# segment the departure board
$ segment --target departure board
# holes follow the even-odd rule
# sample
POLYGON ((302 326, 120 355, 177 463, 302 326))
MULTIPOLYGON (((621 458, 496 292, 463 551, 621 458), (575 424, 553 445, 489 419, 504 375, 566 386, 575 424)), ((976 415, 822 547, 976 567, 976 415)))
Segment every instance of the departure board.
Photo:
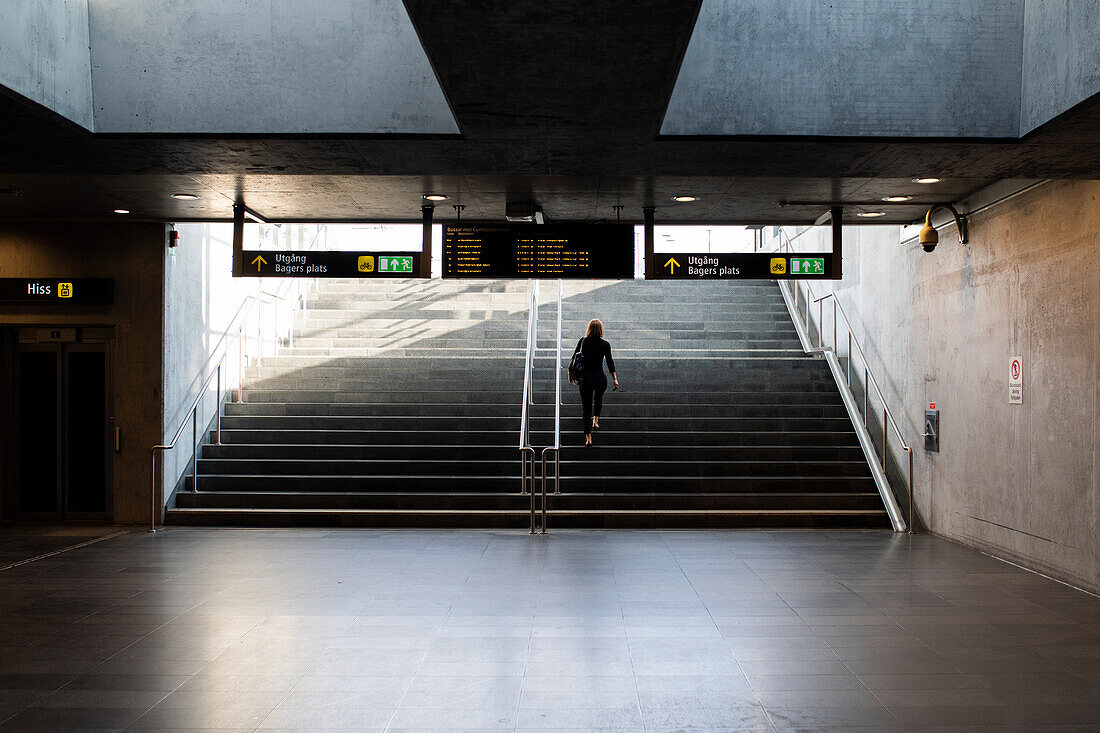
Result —
POLYGON ((443 278, 547 278, 633 279, 634 275, 634 234, 632 225, 600 224, 571 224, 553 225, 522 224, 518 225, 445 225, 443 233, 443 278))

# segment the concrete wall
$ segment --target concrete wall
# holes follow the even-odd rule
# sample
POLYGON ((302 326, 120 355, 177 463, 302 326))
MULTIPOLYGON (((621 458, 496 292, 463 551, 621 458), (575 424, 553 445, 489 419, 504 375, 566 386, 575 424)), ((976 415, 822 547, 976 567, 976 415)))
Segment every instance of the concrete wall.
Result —
MULTIPOLYGON (((189 409, 209 376, 214 373, 222 353, 226 353, 222 371, 224 389, 237 387, 242 361, 252 363, 260 356, 275 353, 278 341, 288 336, 298 292, 309 284, 304 280, 232 278, 232 223, 178 223, 179 245, 166 251, 164 260, 163 419, 163 441, 168 442, 182 423, 187 423, 176 447, 163 455, 161 470, 165 501, 188 471, 193 452, 189 409), (240 340, 234 325, 242 328, 240 340)), ((269 237, 261 241, 255 224, 246 225, 246 247, 306 249, 314 238, 316 227, 292 225, 268 229, 269 237)), ((217 405, 216 376, 198 409, 200 434, 215 419, 217 405)))
POLYGON ((1080 102, 1100 92, 1100 0, 1026 0, 1024 20, 1022 99, 1020 122, 1021 134, 1025 134, 1080 102))
MULTIPOLYGON (((1100 442, 1100 182, 1053 182, 972 216, 969 248, 958 244, 953 226, 943 229, 937 251, 926 255, 915 242, 900 245, 898 227, 850 227, 845 232, 845 278, 835 287, 910 443, 916 446, 915 495, 919 519, 933 532, 991 552, 1093 591, 1100 591, 1100 505, 1098 457, 1100 442), (941 411, 941 453, 925 453, 919 436, 924 406, 932 400, 941 411), (1008 364, 1012 356, 1023 356, 1023 405, 1008 404, 1008 364)), ((830 283, 814 283, 819 294, 830 290, 830 283)), ((831 321, 826 308, 825 334, 831 334, 831 321)))
POLYGON ((737 134, 917 136, 1016 136, 1019 118, 1023 0, 784 0, 704 0, 662 127, 662 134, 737 134))
MULTIPOLYGON (((260 281, 232 278, 232 224, 191 223, 177 225, 179 245, 165 253, 163 371, 163 435, 169 440, 187 415, 192 402, 216 364, 210 364, 210 359, 221 344, 234 320, 251 295, 255 297, 260 281)), ((191 428, 187 427, 176 448, 165 453, 162 465, 163 484, 166 495, 170 493, 180 476, 185 473, 192 455, 191 428)), ((216 387, 200 407, 199 430, 203 430, 214 416, 216 387)), ((235 348, 222 371, 226 385, 235 383, 238 377, 237 352, 235 348)))
POLYGON ((88 0, 6 0, 0 3, 0 84, 42 105, 88 129, 93 127, 89 42, 88 0))
POLYGON ((101 132, 292 133, 300 132, 397 133, 455 133, 459 131, 401 0, 154 0, 89 0, 96 130, 101 132))
POLYGON ((140 523, 148 521, 150 510, 150 447, 159 441, 161 424, 161 391, 162 281, 164 226, 157 224, 0 224, 0 271, 6 277, 38 277, 68 275, 75 277, 107 277, 115 279, 114 305, 79 308, 53 308, 0 305, 0 325, 109 325, 115 327, 112 357, 114 414, 122 435, 121 452, 113 457, 113 519, 120 523, 140 523))

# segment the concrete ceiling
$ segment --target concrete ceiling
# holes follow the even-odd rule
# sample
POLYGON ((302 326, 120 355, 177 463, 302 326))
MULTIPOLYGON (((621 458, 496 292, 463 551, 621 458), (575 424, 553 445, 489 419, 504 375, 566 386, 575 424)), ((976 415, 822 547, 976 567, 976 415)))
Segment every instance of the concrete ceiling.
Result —
POLYGON ((620 204, 624 220, 639 221, 642 206, 657 206, 657 220, 670 223, 806 223, 834 202, 889 212, 877 223, 908 223, 918 218, 927 202, 956 200, 1001 178, 1100 178, 1100 97, 1091 98, 1023 138, 955 139, 792 136, 660 136, 662 121, 699 8, 699 0, 633 3, 628 14, 617 4, 590 4, 579 14, 574 3, 489 1, 472 5, 441 0, 406 0, 405 4, 458 125, 459 135, 303 135, 94 134, 12 93, 0 98, 0 219, 114 219, 113 208, 129 209, 133 218, 163 220, 226 219, 236 199, 262 214, 279 220, 419 220, 422 193, 441 192, 452 197, 437 206, 437 218, 453 221, 452 203, 465 205, 464 219, 502 220, 505 200, 535 199, 550 220, 613 220, 620 204), (918 197, 902 207, 878 203, 892 193, 918 197), (674 204, 669 197, 682 192, 700 196, 695 204, 674 204), (911 178, 929 175, 945 179, 932 187, 913 184, 911 178), (198 192, 198 201, 177 201, 172 192, 198 192))

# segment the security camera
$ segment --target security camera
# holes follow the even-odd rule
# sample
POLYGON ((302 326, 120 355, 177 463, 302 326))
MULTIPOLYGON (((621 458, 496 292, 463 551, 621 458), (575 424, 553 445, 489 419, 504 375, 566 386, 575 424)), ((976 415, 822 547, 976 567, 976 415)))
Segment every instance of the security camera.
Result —
POLYGON ((930 224, 926 224, 919 233, 919 240, 924 252, 932 252, 935 248, 939 241, 938 232, 930 224))
POLYGON ((935 249, 939 241, 938 233, 931 223, 931 216, 936 209, 947 209, 953 216, 957 227, 960 244, 968 244, 968 223, 966 217, 962 215, 950 204, 936 204, 929 208, 926 214, 925 223, 919 234, 919 240, 923 250, 930 253, 935 249))

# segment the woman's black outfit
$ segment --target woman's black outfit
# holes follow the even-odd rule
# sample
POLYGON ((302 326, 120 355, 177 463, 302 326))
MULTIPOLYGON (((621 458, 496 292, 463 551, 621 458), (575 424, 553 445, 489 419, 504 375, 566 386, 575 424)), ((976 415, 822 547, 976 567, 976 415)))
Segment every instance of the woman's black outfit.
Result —
POLYGON ((578 351, 582 354, 584 368, 580 382, 580 391, 583 409, 584 431, 585 435, 591 435, 593 416, 599 417, 602 406, 602 399, 608 385, 607 378, 603 371, 602 364, 606 357, 608 369, 612 374, 616 372, 609 342, 594 336, 586 336, 579 341, 574 353, 578 351))

